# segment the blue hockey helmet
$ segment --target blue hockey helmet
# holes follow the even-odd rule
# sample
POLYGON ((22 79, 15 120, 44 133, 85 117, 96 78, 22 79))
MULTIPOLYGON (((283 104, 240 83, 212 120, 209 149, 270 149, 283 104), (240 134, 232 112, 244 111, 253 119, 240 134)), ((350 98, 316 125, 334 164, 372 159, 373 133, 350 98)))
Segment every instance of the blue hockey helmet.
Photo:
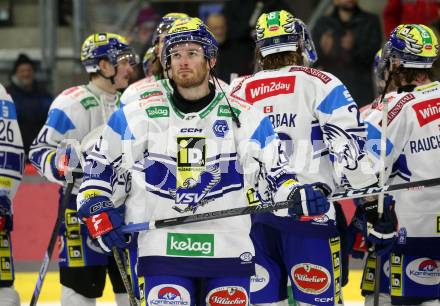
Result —
POLYGON ((135 65, 139 63, 139 58, 135 53, 132 48, 129 47, 125 38, 120 35, 112 33, 96 33, 87 37, 82 46, 81 53, 81 61, 88 73, 94 73, 99 71, 99 61, 102 59, 106 59, 114 66, 116 66, 118 61, 122 58, 128 59, 131 65, 135 65))
POLYGON ((174 22, 164 39, 164 46, 162 50, 162 64, 165 65, 170 55, 171 48, 175 45, 183 43, 190 43, 190 42, 199 44, 203 49, 204 55, 207 59, 211 59, 217 56, 218 47, 217 42, 213 35, 199 18, 193 18, 189 18, 179 19, 174 22))

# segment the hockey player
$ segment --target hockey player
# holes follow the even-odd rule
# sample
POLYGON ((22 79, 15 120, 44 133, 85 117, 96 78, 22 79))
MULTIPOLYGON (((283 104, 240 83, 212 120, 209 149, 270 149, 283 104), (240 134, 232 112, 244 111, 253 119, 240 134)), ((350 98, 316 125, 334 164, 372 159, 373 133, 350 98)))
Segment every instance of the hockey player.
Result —
POLYGON ((152 40, 154 46, 147 50, 143 59, 143 66, 145 77, 130 85, 124 92, 121 97, 121 107, 129 103, 145 97, 151 92, 154 92, 154 88, 158 85, 154 82, 168 77, 164 71, 160 56, 163 46, 163 40, 168 31, 175 20, 190 17, 184 13, 168 13, 162 17, 161 21, 156 29, 152 40))
POLYGON ((20 306, 20 301, 19 296, 14 287, 14 268, 12 255, 11 240, 10 234, 13 229, 13 215, 12 202, 22 178, 24 166, 24 149, 20 131, 18 125, 15 107, 11 96, 7 94, 4 87, 0 84, 0 103, 2 111, 0 118, 0 157, 1 161, 0 172, 0 256, 1 260, 0 277, 0 305, 9 306, 20 306))
MULTIPOLYGON (((233 208, 247 205, 243 188, 244 173, 250 179, 257 179, 261 169, 265 171, 276 201, 293 199, 299 215, 320 214, 328 210, 329 205, 322 191, 324 184, 298 185, 279 150, 279 141, 268 119, 248 105, 226 96, 209 82, 211 68, 215 65, 218 43, 198 18, 177 20, 165 37, 162 60, 172 72, 170 83, 174 90, 162 88, 153 96, 131 103, 113 114, 92 153, 78 199, 78 213, 87 225, 91 236, 97 238, 103 249, 109 250, 113 247, 125 247, 127 243, 122 231, 123 220, 116 213, 111 200, 113 176, 126 168, 133 169, 133 187, 126 204, 126 222, 142 222, 233 208)), ((250 277, 254 272, 252 243, 249 237, 250 216, 228 218, 140 232, 138 239, 139 257, 137 269, 146 305, 177 303, 188 305, 248 305, 250 277)))
MULTIPOLYGON (((440 172, 440 163, 438 157, 440 145, 439 124, 440 82, 432 82, 432 66, 438 55, 438 40, 431 29, 422 24, 404 24, 397 27, 391 34, 383 49, 383 56, 387 70, 397 88, 397 94, 389 100, 388 113, 386 171, 387 184, 436 178, 440 172)), ((440 258, 439 217, 440 205, 439 201, 440 193, 438 188, 429 188, 422 191, 405 191, 394 194, 395 206, 399 227, 397 240, 393 237, 380 237, 375 239, 384 246, 392 246, 388 271, 392 297, 380 295, 379 305, 439 305, 440 292, 439 263, 440 258)), ((382 110, 378 107, 366 119, 369 125, 368 134, 368 148, 373 158, 379 162, 379 141, 381 132, 382 110)), ((372 296, 366 298, 366 305, 372 305, 372 296)), ((385 235, 392 231, 375 231, 385 235)))
MULTIPOLYGON (((313 43, 305 24, 287 11, 282 10, 263 14, 259 17, 256 28, 257 38, 257 61, 263 70, 232 86, 231 95, 256 107, 263 110, 271 121, 284 145, 290 160, 290 165, 296 172, 300 181, 308 182, 321 181, 335 189, 335 178, 339 182, 343 177, 354 189, 373 185, 377 180, 373 173, 362 149, 362 145, 365 139, 366 126, 359 118, 358 108, 344 85, 333 75, 305 66, 304 58, 316 60, 313 43)), ((340 240, 335 220, 335 210, 333 204, 327 213, 313 218, 306 218, 299 216, 287 218, 270 215, 258 215, 254 217, 251 235, 256 249, 257 276, 264 280, 262 284, 255 285, 255 291, 251 293, 251 303, 259 305, 285 305, 287 296, 286 284, 289 276, 292 285, 293 297, 299 305, 332 305, 342 303, 341 292, 341 275, 340 240)), ((255 199, 253 190, 248 190, 248 199, 255 199)), ((259 188, 259 194, 264 197, 264 191, 259 188)))
MULTIPOLYGON (((138 61, 137 57, 122 36, 111 33, 98 33, 89 36, 83 43, 81 53, 81 60, 86 70, 90 75, 90 82, 86 85, 82 85, 70 88, 64 91, 55 99, 50 108, 47 121, 32 145, 30 153, 30 160, 43 176, 53 182, 65 185, 62 155, 57 154, 57 148, 64 139, 71 139, 81 141, 94 129, 104 124, 116 108, 119 101, 119 89, 127 88, 130 75, 133 71, 133 67, 138 61)), ((105 283, 106 272, 108 271, 113 287, 118 305, 128 305, 128 300, 118 271, 112 257, 102 252, 98 245, 91 241, 87 234, 85 225, 78 222, 76 210, 76 197, 80 183, 76 183, 76 187, 73 191, 65 214, 65 218, 60 231, 62 246, 59 257, 60 279, 62 286, 62 305, 95 305, 95 299, 101 296, 105 283)), ((121 178, 117 178, 117 187, 123 189, 126 182, 121 178)), ((60 201, 63 196, 63 189, 60 189, 60 201)))

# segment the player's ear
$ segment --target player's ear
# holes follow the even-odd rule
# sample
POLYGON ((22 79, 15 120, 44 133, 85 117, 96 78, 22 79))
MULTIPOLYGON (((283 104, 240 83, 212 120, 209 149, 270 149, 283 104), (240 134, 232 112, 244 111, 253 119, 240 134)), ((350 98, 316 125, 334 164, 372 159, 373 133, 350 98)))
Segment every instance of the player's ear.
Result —
POLYGON ((214 68, 216 64, 216 58, 212 58, 208 60, 209 62, 209 64, 210 68, 214 68))

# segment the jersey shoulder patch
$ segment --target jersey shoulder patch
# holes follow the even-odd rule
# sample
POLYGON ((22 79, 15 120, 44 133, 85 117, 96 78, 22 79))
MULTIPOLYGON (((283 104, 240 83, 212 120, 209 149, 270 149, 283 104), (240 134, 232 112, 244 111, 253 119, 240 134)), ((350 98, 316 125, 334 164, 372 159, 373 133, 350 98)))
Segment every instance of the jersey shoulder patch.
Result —
POLYGON ((322 83, 326 84, 330 82, 332 79, 332 78, 329 74, 319 70, 313 68, 300 66, 292 66, 289 70, 290 72, 294 72, 299 71, 303 72, 315 78, 319 79, 322 83))

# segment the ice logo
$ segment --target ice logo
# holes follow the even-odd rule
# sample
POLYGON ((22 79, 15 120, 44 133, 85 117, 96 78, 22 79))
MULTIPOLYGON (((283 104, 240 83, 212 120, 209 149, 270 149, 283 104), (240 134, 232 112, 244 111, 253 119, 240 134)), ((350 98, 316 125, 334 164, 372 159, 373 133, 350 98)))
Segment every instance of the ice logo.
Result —
POLYGON ((181 300, 181 296, 178 290, 172 287, 165 287, 161 289, 160 289, 158 293, 158 299, 171 300, 177 300, 175 299, 181 300))
POLYGON ((433 260, 426 260, 421 263, 420 263, 419 267, 419 271, 426 271, 428 272, 435 271, 438 267, 435 261, 433 260))

